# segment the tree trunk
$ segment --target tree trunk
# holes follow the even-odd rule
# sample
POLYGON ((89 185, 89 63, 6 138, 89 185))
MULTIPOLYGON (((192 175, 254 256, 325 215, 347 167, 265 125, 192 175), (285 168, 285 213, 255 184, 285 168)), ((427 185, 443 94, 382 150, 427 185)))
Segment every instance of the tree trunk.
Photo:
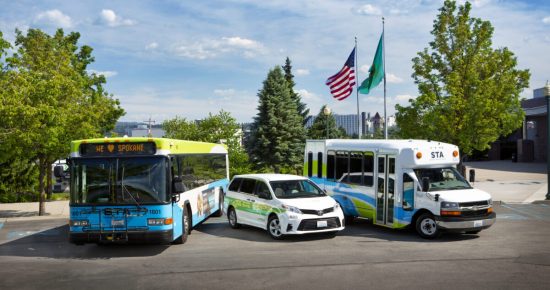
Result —
POLYGON ((39 189, 38 187, 39 193, 39 216, 45 215, 45 199, 44 184, 44 180, 46 173, 45 160, 45 158, 39 157, 39 189))
POLYGON ((46 162, 48 163, 46 165, 48 166, 46 172, 46 192, 47 200, 51 200, 52 196, 52 172, 50 162, 46 162))

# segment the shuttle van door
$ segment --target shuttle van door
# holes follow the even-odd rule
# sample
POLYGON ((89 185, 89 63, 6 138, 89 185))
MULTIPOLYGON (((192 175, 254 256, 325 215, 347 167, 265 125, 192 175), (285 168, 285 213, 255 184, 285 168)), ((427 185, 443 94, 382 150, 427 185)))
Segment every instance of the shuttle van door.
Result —
POLYGON ((375 223, 377 224, 390 226, 393 224, 394 214, 395 188, 395 155, 378 155, 377 162, 376 194, 376 214, 375 223))

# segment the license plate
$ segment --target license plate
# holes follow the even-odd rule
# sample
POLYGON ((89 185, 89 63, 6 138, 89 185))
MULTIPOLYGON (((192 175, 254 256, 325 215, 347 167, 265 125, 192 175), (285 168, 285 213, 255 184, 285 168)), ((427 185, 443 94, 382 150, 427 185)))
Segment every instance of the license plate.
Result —
POLYGON ((483 221, 481 220, 477 220, 479 221, 474 221, 474 227, 482 227, 483 225, 483 221))
POLYGON ((123 220, 111 220, 111 226, 115 227, 118 226, 123 226, 125 225, 125 221, 123 220))
POLYGON ((327 221, 317 221, 317 227, 319 228, 323 228, 328 226, 327 221))

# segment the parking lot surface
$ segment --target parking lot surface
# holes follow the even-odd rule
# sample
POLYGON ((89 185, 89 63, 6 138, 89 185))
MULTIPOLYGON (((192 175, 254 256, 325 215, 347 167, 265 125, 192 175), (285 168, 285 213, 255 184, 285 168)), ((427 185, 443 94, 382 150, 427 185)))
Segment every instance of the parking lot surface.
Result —
POLYGON ((264 230, 247 227, 235 230, 229 227, 225 218, 213 218, 195 228, 185 245, 116 245, 100 246, 93 244, 77 246, 68 243, 67 219, 29 220, 10 220, 2 224, 0 231, 0 257, 3 265, 0 269, 3 289, 130 289, 273 289, 277 288, 306 289, 396 288, 497 289, 546 289, 550 282, 550 205, 545 203, 496 205, 497 224, 477 235, 446 235, 434 241, 423 240, 410 230, 391 230, 372 225, 366 221, 357 221, 333 238, 321 235, 291 237, 282 241, 273 241, 264 230))

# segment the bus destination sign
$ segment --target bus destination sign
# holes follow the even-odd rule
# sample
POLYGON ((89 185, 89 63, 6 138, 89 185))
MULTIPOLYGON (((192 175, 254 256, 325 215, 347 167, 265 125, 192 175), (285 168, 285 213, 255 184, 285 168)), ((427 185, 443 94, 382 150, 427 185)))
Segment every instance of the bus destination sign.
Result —
POLYGON ((80 156, 110 156, 133 155, 152 155, 156 153, 156 146, 154 142, 142 142, 138 143, 101 143, 93 144, 95 143, 80 144, 80 156))

